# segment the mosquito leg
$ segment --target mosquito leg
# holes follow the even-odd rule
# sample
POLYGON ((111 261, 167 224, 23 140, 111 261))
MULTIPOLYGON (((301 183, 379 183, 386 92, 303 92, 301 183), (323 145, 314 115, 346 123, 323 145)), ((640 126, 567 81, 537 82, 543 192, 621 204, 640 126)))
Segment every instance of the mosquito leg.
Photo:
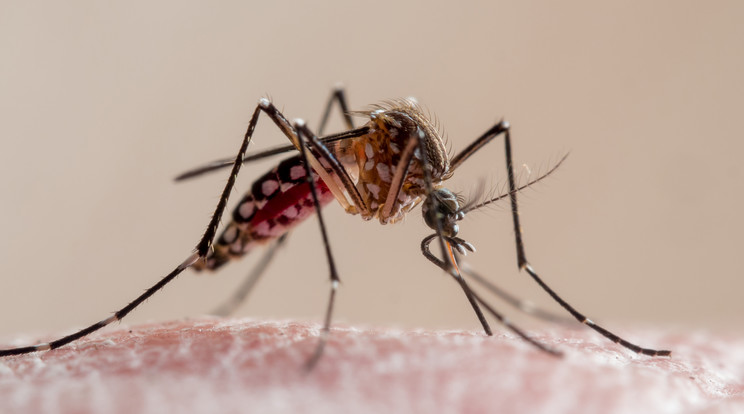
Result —
MULTIPOLYGON (((390 187, 387 194, 385 203, 379 215, 387 221, 392 213, 393 206, 398 198, 409 169, 411 165, 411 161, 414 156, 415 150, 419 147, 418 140, 410 139, 408 143, 401 153, 400 158, 396 167, 394 175, 391 180, 390 187)), ((432 177, 429 170, 429 177, 432 177)), ((431 179, 429 178, 429 184, 431 183, 431 179)))
POLYGON ((586 325, 612 341, 637 353, 652 356, 670 356, 672 351, 644 348, 629 342, 595 323, 579 312, 562 298, 540 278, 534 269, 527 260, 523 240, 523 235, 519 220, 519 215, 517 203, 517 187, 515 183, 509 127, 508 123, 502 121, 492 128, 494 134, 504 133, 506 162, 509 186, 509 196, 511 205, 517 255, 518 267, 525 270, 549 295, 581 323, 586 325))
MULTIPOLYGON (((323 144, 319 144, 306 153, 306 157, 310 167, 315 171, 347 213, 365 213, 363 208, 365 205, 348 172, 323 144), (325 161, 343 184, 343 189, 327 170, 321 159, 325 161), (353 205, 349 201, 344 193, 344 189, 352 199, 353 205)), ((298 150, 304 145, 299 138, 295 129, 268 99, 260 99, 259 105, 272 119, 275 123, 298 150)), ((357 130, 349 131, 342 135, 347 136, 368 130, 364 127, 357 130)))
MULTIPOLYGON (((438 217, 436 221, 436 232, 434 236, 438 239, 442 253, 445 259, 443 270, 448 273, 459 283, 478 318, 487 335, 492 335, 491 329, 471 290, 463 278, 454 262, 454 256, 445 239, 443 232, 443 217, 438 217)), ((427 152, 423 139, 423 131, 419 131, 419 136, 416 140, 418 144, 418 151, 420 155, 423 167, 424 179, 427 196, 425 202, 438 203, 435 197, 429 197, 434 191, 434 187, 432 181, 432 166, 428 161, 427 152)), ((440 211, 436 206, 429 206, 435 211, 440 211)), ((399 164, 397 170, 404 170, 399 164)), ((412 141, 416 138, 410 137, 412 141)), ((397 191, 394 196, 397 197, 397 191)), ((394 178, 393 182, 397 181, 394 178)))
POLYGON ((14 355, 54 349, 58 348, 83 337, 123 318, 142 303, 177 277, 184 270, 200 260, 204 260, 210 250, 220 221, 241 166, 261 111, 265 109, 259 104, 254 111, 239 151, 233 162, 233 168, 208 226, 196 248, 196 252, 192 254, 170 273, 126 306, 111 316, 79 331, 51 342, 37 345, 4 350, 0 350, 0 356, 14 355))
MULTIPOLYGON (((566 317, 538 308, 532 302, 517 297, 498 287, 492 282, 469 267, 467 261, 459 261, 459 255, 455 255, 460 265, 460 269, 467 275, 483 286, 488 290, 510 305, 527 314, 542 320, 564 324, 576 322, 573 318, 566 317)), ((481 202, 466 205, 459 210, 463 216, 469 212, 510 197, 508 192, 481 202)), ((544 173, 517 188, 516 191, 521 191, 552 175, 567 157, 567 153, 554 165, 544 173)))
POLYGON ((210 312, 211 315, 221 316, 225 317, 233 314, 238 307, 243 303, 258 281, 270 264, 279 248, 283 245, 289 233, 285 233, 270 246, 248 276, 229 299, 210 312))
MULTIPOLYGON (((248 295, 272 260, 276 252, 286 240, 287 234, 284 234, 273 244, 269 248, 253 270, 238 288, 232 297, 213 310, 210 314, 221 316, 227 316, 233 313, 240 304, 244 302, 248 295)), ((319 134, 322 135, 326 125, 334 102, 338 102, 340 109, 345 121, 346 125, 350 130, 354 129, 352 117, 350 116, 347 101, 343 87, 337 86, 333 91, 326 105, 319 129, 319 134)), ((198 170, 194 170, 194 174, 186 173, 176 179, 188 178, 206 171, 198 170)), ((203 167, 208 171, 215 166, 221 166, 226 162, 223 160, 203 167)), ((294 146, 288 146, 278 149, 294 149, 294 146)), ((316 147, 324 145, 314 141, 316 147)), ((263 155, 263 153, 251 155, 253 157, 263 155)), ((334 159, 331 155, 328 159, 334 159)), ((249 160, 247 156, 244 161, 249 160)))
POLYGON ((344 91, 342 87, 337 87, 331 97, 326 108, 321 125, 321 132, 325 125, 334 99, 338 101, 345 118, 348 127, 352 129, 346 133, 320 138, 306 129, 310 147, 321 155, 328 166, 334 172, 351 199, 353 207, 343 204, 347 213, 356 214, 360 214, 366 221, 372 217, 372 212, 357 188, 356 184, 338 158, 332 154, 327 145, 332 145, 336 142, 346 139, 360 137, 368 132, 368 127, 362 127, 354 130, 353 121, 349 114, 344 91))
MULTIPOLYGON (((233 313, 238 306, 243 303, 255 284, 266 269, 273 258, 277 250, 284 241, 287 235, 286 234, 281 236, 279 240, 269 248, 262 258, 253 270, 240 286, 233 296, 212 311, 211 314, 219 316, 227 316, 233 313)), ((344 89, 340 86, 335 88, 328 101, 320 124, 319 133, 322 134, 327 122, 334 102, 338 102, 346 124, 349 129, 354 129, 353 121, 350 115, 344 89)), ((203 167, 183 174, 176 178, 178 180, 189 178, 207 172, 225 165, 226 160, 219 160, 203 167)), ((273 155, 280 152, 294 149, 294 146, 287 146, 263 152, 259 154, 255 154, 250 157, 245 157, 244 162, 251 158, 257 158, 266 155, 273 155)), ((321 147, 324 145, 314 140, 315 147, 321 147)), ((334 156, 327 156, 326 159, 334 160, 334 156)), ((344 168, 339 165, 337 168, 344 168)))
POLYGON ((517 204, 517 195, 518 189, 515 182, 511 148, 510 127, 506 121, 502 120, 451 159, 450 166, 450 174, 476 152, 496 137, 503 134, 505 141, 505 150, 509 187, 509 195, 512 212, 518 267, 525 270, 544 290, 577 320, 593 329, 612 341, 635 352, 652 356, 668 356, 672 352, 667 350, 659 350, 643 348, 627 341, 591 321, 565 301, 542 280, 527 261, 523 241, 523 235, 519 221, 519 216, 517 204))
MULTIPOLYGON (((275 254, 276 250, 283 240, 286 234, 267 252, 253 271, 230 300, 219 307, 214 313, 218 315, 230 314, 246 297, 275 254)), ((298 142, 302 148, 307 148, 306 142, 299 135, 296 127, 292 127, 283 115, 268 100, 262 99, 259 105, 293 143, 298 142)), ((320 159, 324 160, 342 181, 344 176, 351 182, 344 168, 338 161, 318 139, 315 135, 305 128, 305 137, 310 137, 313 145, 313 150, 320 154, 320 159)), ((366 211, 366 206, 356 188, 352 185, 354 191, 349 193, 357 208, 366 211)), ((304 160, 321 164, 314 155, 305 154, 304 160)), ((343 110, 346 106, 342 90, 338 98, 343 110)), ((318 175, 328 174, 325 166, 321 166, 322 170, 315 168, 318 175)), ((331 188, 335 183, 332 178, 325 178, 324 182, 331 188)), ((328 106, 333 102, 332 98, 328 106)))
MULTIPOLYGON (((233 157, 213 161, 182 173, 175 177, 174 181, 181 181, 200 176, 207 173, 232 166, 233 162, 233 157)), ((327 145, 340 141, 359 137, 365 135, 369 132, 369 127, 365 126, 351 130, 325 136, 319 140, 327 145)), ((243 163, 246 164, 258 160, 285 153, 292 152, 297 150, 294 145, 285 145, 262 151, 258 153, 245 156, 243 163)))
POLYGON ((454 172, 459 166, 471 156, 496 137, 510 128, 508 122, 500 121, 464 149, 454 156, 450 161, 450 173, 454 172))
POLYGON ((547 353, 558 357, 562 356, 562 352, 539 342, 527 335, 527 333, 513 323, 507 318, 497 311, 488 303, 481 298, 473 291, 473 295, 482 306, 485 307, 488 312, 507 328, 532 345, 547 353))
POLYGON ((111 316, 77 332, 50 342, 31 346, 0 350, 0 357, 30 353, 38 351, 44 351, 58 348, 83 337, 121 319, 142 302, 175 278, 185 269, 198 260, 198 256, 195 252, 185 261, 159 282, 148 290, 134 301, 111 316))
MULTIPOLYGON (((346 139, 345 135, 352 137, 363 135, 367 132, 365 127, 361 128, 360 131, 354 131, 353 119, 350 114, 348 103, 344 89, 341 85, 334 88, 326 105, 318 130, 318 135, 323 136, 332 107, 334 102, 338 102, 345 123, 349 131, 344 133, 331 135, 322 139, 323 142, 334 142, 338 139, 346 139)), ((232 165, 233 157, 217 160, 182 173, 175 178, 176 181, 181 181, 202 175, 209 172, 228 167, 232 165)), ((294 145, 289 145, 271 149, 243 158, 245 163, 297 149, 294 145)))
POLYGON ((492 337, 493 333, 478 304, 479 300, 475 294, 462 276, 457 265, 449 243, 445 244, 448 249, 447 253, 445 253, 449 260, 444 264, 451 266, 450 275, 453 276, 460 286, 470 303, 487 335, 492 337))
POLYGON ((511 306, 526 314, 545 321, 564 324, 575 323, 573 318, 565 317, 540 308, 530 301, 517 297, 502 289, 482 275, 470 268, 467 262, 458 260, 462 273, 470 277, 489 291, 511 306))
MULTIPOLYGON (((543 351, 556 356, 560 356, 561 352, 547 346, 529 337, 525 332, 515 325, 510 322, 507 318, 497 311, 471 289, 461 277, 457 277, 450 273, 463 288, 467 290, 472 298, 485 308, 495 318, 507 328, 532 345, 543 351)), ((447 272, 448 264, 441 260, 431 253, 429 246, 432 240, 438 237, 436 233, 424 238, 421 244, 421 250, 425 257, 443 270, 447 272)))
POLYGON ((333 256, 331 251, 330 244, 314 181, 308 160, 308 152, 304 137, 314 137, 302 120, 295 120, 295 128, 298 133, 300 148, 300 153, 305 166, 307 180, 309 184, 315 208, 322 237, 330 272, 331 286, 330 294, 320 338, 318 344, 314 353, 306 363, 306 367, 309 371, 316 365, 322 354, 328 339, 336 294, 340 281, 333 256))
POLYGON ((341 85, 335 86, 327 103, 320 123, 318 129, 318 135, 323 136, 331 110, 334 102, 338 102, 339 106, 347 128, 351 130, 354 129, 353 120, 349 112, 348 102, 346 97, 345 90, 341 85))

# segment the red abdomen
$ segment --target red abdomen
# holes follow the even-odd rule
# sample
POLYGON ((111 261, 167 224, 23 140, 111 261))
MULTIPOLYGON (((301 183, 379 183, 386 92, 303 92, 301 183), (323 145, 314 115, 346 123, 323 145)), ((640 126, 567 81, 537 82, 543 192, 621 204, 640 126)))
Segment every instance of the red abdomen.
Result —
MULTIPOLYGON (((196 270, 217 268, 234 258, 238 258, 246 254, 257 244, 264 243, 277 238, 314 213, 315 208, 306 174, 305 166, 299 156, 294 156, 283 161, 276 167, 255 181, 251 189, 243 198, 233 211, 232 220, 217 239, 206 261, 194 266, 196 270)), ((319 202, 322 207, 335 199, 323 181, 313 172, 319 202)))

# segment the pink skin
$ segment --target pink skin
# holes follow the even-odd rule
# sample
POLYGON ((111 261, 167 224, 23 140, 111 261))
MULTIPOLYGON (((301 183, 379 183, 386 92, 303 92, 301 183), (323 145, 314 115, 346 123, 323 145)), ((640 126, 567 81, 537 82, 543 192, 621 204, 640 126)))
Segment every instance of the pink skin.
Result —
POLYGON ((642 344, 673 349, 672 358, 640 357, 611 343, 587 329, 556 328, 535 335, 536 339, 563 350, 564 358, 550 357, 500 329, 491 339, 478 332, 450 331, 407 331, 334 327, 323 357, 310 373, 303 366, 315 348, 319 330, 316 324, 203 318, 194 320, 122 328, 94 335, 57 350, 0 359, 0 412, 110 413, 215 412, 429 413, 440 412, 480 413, 509 412, 529 413, 744 412, 744 340, 697 333, 678 334, 622 331, 624 335, 642 344))

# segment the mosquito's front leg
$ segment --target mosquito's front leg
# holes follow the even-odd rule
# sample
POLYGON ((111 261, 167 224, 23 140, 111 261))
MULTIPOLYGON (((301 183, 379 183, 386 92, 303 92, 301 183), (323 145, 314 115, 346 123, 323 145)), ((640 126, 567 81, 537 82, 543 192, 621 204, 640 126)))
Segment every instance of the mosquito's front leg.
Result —
MULTIPOLYGON (((440 202, 434 187, 432 180, 432 166, 428 158, 427 151, 424 144, 422 132, 419 132, 419 136, 413 136, 409 139, 417 143, 417 147, 423 168, 425 189, 425 199, 422 206, 422 211, 425 217, 425 222, 428 215, 426 209, 433 213, 433 218, 431 221, 434 225, 435 234, 426 239, 422 243, 422 250, 426 256, 436 264, 426 253, 428 250, 428 245, 434 237, 438 240, 444 259, 441 268, 455 279, 461 287, 475 313, 487 335, 492 335, 491 329, 482 311, 474 294, 460 273, 458 268, 450 245, 445 239, 446 235, 444 229, 444 221, 447 215, 444 203, 440 202)), ((404 166, 399 166, 397 170, 402 170, 404 166)), ((447 231, 457 231, 452 228, 447 231)))
MULTIPOLYGON (((469 295, 475 301, 481 305, 495 318, 507 328, 535 347, 543 351, 556 356, 561 356, 560 352, 537 341, 528 336, 522 329, 512 323, 504 316, 483 299, 475 292, 470 289, 470 288, 461 276, 453 274, 449 271, 449 265, 432 254, 429 247, 432 240, 439 236, 436 234, 432 234, 424 239, 421 244, 421 248, 422 252, 426 258, 453 277, 469 295)), ((445 242, 449 245, 461 246, 466 245, 462 239, 452 239, 448 238, 445 242)))
POLYGON ((517 193, 519 189, 516 184, 513 165, 511 144, 510 129, 508 122, 500 121, 458 154, 451 161, 451 172, 455 169, 482 147, 498 136, 503 134, 505 143, 505 154, 509 188, 509 196, 511 208, 518 266, 520 270, 524 270, 557 302, 577 320, 614 342, 637 353, 652 356, 670 356, 672 351, 646 348, 641 347, 626 340, 598 325, 579 312, 562 298, 542 280, 534 269, 529 263, 526 256, 524 245, 517 200, 517 193))

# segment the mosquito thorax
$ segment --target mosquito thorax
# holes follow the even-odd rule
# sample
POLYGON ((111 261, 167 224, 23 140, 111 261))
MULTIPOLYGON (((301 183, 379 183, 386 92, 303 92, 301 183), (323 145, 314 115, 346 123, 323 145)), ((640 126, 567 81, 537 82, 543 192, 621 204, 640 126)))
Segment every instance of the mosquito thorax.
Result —
POLYGON ((384 102, 358 114, 366 116, 370 119, 365 126, 367 132, 358 138, 338 145, 337 152, 354 160, 358 174, 356 178, 358 190, 368 212, 366 219, 377 218, 383 224, 399 222, 410 210, 421 202, 427 192, 424 177, 424 164, 427 163, 432 184, 438 187, 449 172, 449 159, 444 142, 435 122, 412 100, 401 99, 384 102), (409 160, 406 165, 402 165, 404 157, 409 160), (399 175, 402 168, 405 172, 403 176, 399 175))
MULTIPOLYGON (((422 140, 426 150, 427 160, 430 164, 435 178, 443 177, 449 170, 449 159, 442 135, 436 123, 425 112, 413 98, 397 100, 388 101, 380 105, 373 106, 373 110, 366 113, 370 118, 372 125, 377 129, 389 135, 394 143, 402 148, 412 136, 422 140)), ((420 160, 420 154, 415 157, 420 160)))
POLYGON ((425 223, 432 229, 436 231, 438 224, 436 223, 441 223, 441 229, 444 236, 451 237, 455 237, 459 231, 459 227, 457 223, 463 216, 456 194, 445 188, 438 188, 428 194, 422 205, 422 212, 425 223))

